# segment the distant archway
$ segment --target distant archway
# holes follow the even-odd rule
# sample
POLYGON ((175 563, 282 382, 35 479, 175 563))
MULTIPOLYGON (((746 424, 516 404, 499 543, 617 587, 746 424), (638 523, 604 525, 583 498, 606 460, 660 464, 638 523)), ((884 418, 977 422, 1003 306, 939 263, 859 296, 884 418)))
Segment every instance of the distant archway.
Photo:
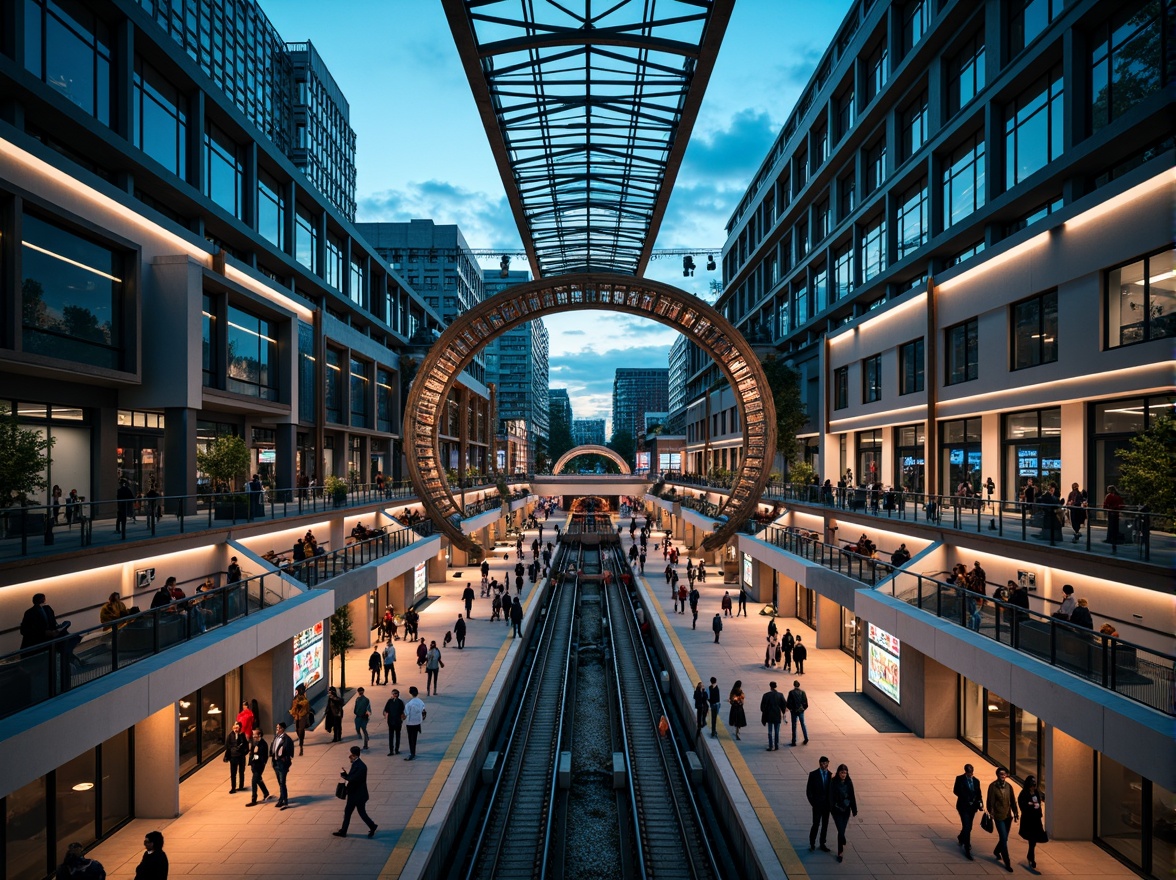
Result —
POLYGON ((440 459, 438 433, 447 396, 462 371, 489 342, 518 325, 555 313, 595 309, 620 312, 653 320, 680 331, 714 360, 731 386, 739 410, 744 452, 733 488, 718 513, 726 519, 701 544, 708 552, 720 548, 752 515, 769 479, 769 468, 776 444, 775 414, 771 392, 764 372, 750 344, 720 313, 695 296, 670 285, 631 276, 591 273, 556 277, 513 286, 459 316, 436 341, 420 365, 407 399, 406 451, 409 476, 428 515, 456 546, 478 556, 485 550, 460 529, 463 511, 450 491, 440 459))
POLYGON ((559 475, 566 464, 578 456, 593 454, 605 457, 617 464, 623 475, 631 475, 632 471, 625 460, 610 448, 593 444, 584 444, 570 450, 558 459, 552 469, 552 475, 559 475))

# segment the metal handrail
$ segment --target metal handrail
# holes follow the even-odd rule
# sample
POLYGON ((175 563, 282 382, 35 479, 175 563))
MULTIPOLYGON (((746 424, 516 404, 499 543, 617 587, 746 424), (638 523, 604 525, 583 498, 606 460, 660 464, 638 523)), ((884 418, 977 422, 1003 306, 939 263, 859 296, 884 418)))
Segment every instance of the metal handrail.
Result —
POLYGON ((385 531, 372 537, 356 541, 343 547, 282 565, 279 569, 312 588, 317 587, 324 582, 341 574, 408 547, 421 535, 413 529, 405 528, 390 532, 385 531))

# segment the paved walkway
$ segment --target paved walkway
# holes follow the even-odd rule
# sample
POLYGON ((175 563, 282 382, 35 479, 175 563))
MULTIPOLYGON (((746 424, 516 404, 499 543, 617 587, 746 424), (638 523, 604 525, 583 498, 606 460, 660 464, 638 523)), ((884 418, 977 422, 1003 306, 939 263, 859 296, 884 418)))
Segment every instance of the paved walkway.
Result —
MULTIPOLYGON (((165 836, 172 874, 222 880, 288 880, 292 876, 346 875, 351 880, 397 877, 425 823, 500 664, 513 646, 506 623, 489 623, 489 600, 477 599, 464 650, 446 649, 439 696, 426 698, 428 713, 415 763, 387 756, 387 730, 381 717, 370 724, 371 748, 363 757, 369 767, 370 815, 380 826, 374 840, 367 840, 363 824, 354 816, 348 840, 331 837, 340 824, 343 804, 332 796, 354 736, 349 695, 344 741, 333 745, 321 725, 308 733, 305 757, 296 758, 290 776, 291 809, 278 811, 269 804, 246 810, 247 794, 228 795, 223 764, 217 759, 181 785, 181 816, 173 820, 137 820, 92 851, 113 880, 133 877, 145 831, 158 828, 165 836)), ((738 743, 723 724, 717 741, 704 736, 699 747, 715 750, 725 780, 742 786, 791 878, 830 874, 841 878, 940 877, 1005 874, 990 856, 991 837, 975 829, 977 862, 966 862, 955 845, 956 817, 949 784, 966 761, 975 764, 982 779, 992 774, 984 760, 956 740, 922 740, 910 734, 879 734, 835 693, 853 690, 852 660, 840 650, 817 650, 812 644, 803 685, 809 696, 810 745, 766 753, 763 727, 750 727, 738 743), (810 813, 803 794, 806 775, 821 754, 849 765, 857 788, 860 814, 850 825, 845 863, 839 865, 830 854, 806 850, 810 813)), ((698 631, 690 631, 690 616, 671 613, 664 580, 651 552, 648 584, 655 608, 691 681, 716 675, 724 695, 738 676, 753 707, 772 676, 787 690, 793 678, 761 667, 766 621, 751 604, 748 618, 727 619, 719 646, 708 628, 725 589, 715 573, 704 586, 698 631)), ((1038 848, 1039 872, 1076 878, 1134 877, 1133 873, 1091 843, 1053 842, 1038 848)), ((423 610, 420 630, 425 639, 440 638, 456 619, 467 579, 477 584, 476 569, 452 568, 446 581, 429 585, 435 599, 423 610)), ((348 685, 368 684, 368 647, 348 653, 348 685)), ((424 677, 403 649, 396 665, 402 694, 410 683, 422 688, 424 677)), ((515 559, 503 560, 504 545, 490 564, 501 581, 515 559)), ((781 630, 787 626, 815 643, 814 633, 797 620, 779 619, 781 630)), ((1014 834, 1015 871, 1025 875, 1024 844, 1014 834)), ((379 686, 368 691, 378 714, 391 688, 379 686)), ((527 601, 534 590, 526 583, 522 595, 527 601)), ((266 781, 275 792, 271 770, 266 781)))

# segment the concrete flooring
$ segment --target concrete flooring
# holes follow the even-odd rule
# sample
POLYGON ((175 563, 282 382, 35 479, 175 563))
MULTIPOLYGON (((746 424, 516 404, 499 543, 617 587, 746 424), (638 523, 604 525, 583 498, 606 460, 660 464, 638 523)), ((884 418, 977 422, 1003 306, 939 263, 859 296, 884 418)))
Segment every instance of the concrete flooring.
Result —
MULTIPOLYGON (((387 728, 380 717, 370 723, 368 812, 380 828, 371 841, 362 822, 354 816, 347 840, 330 836, 340 826, 343 806, 332 794, 356 737, 350 719, 352 688, 363 684, 378 715, 391 687, 368 687, 367 648, 352 649, 347 658, 348 703, 343 742, 333 744, 321 724, 307 735, 305 756, 296 758, 289 778, 290 808, 279 812, 270 802, 248 809, 248 793, 228 794, 227 766, 217 759, 181 784, 181 816, 168 820, 137 819, 92 851, 113 880, 133 877, 146 830, 163 832, 172 874, 223 880, 288 880, 293 876, 346 875, 351 880, 416 876, 414 849, 426 844, 438 818, 433 813, 474 719, 496 695, 489 686, 513 649, 508 625, 490 621, 489 599, 476 600, 464 651, 445 649, 439 696, 425 697, 428 713, 414 763, 398 757, 387 757, 387 728)), ((954 842, 958 827, 950 784, 965 762, 973 762, 981 779, 990 779, 993 768, 957 740, 922 740, 910 734, 879 734, 835 693, 853 690, 852 659, 839 650, 818 650, 811 645, 802 685, 809 696, 809 745, 766 753, 763 727, 748 727, 738 743, 722 723, 717 741, 704 736, 699 746, 714 750, 726 784, 739 787, 789 878, 825 875, 841 878, 944 877, 1006 874, 990 855, 994 838, 975 828, 975 862, 966 861, 954 842), (822 753, 850 767, 858 795, 859 816, 850 823, 845 861, 839 865, 832 855, 806 849, 810 812, 804 797, 804 781, 822 753)), ((739 677, 752 706, 773 676, 786 691, 793 678, 761 667, 766 621, 750 603, 747 618, 727 619, 719 646, 708 628, 725 588, 714 576, 703 586, 698 631, 690 631, 690 615, 673 614, 665 586, 651 553, 649 589, 662 626, 669 632, 684 674, 693 681, 715 675, 724 694, 739 677)), ((1133 877, 1133 873, 1092 843, 1064 841, 1038 847, 1038 873, 1075 878, 1133 877)), ((457 618, 466 581, 479 582, 477 569, 453 567, 445 582, 429 584, 433 599, 421 613, 421 636, 439 641, 457 618)), ((397 678, 403 695, 408 685, 425 686, 410 647, 398 642, 397 678)), ((1011 840, 1015 873, 1028 874, 1024 841, 1011 840)), ((778 624, 813 641, 816 635, 799 621, 781 618, 778 624)), ((500 581, 515 559, 503 560, 504 546, 490 562, 500 581)), ((522 596, 529 601, 534 588, 526 584, 522 596)), ((276 793, 271 769, 266 784, 276 793)), ((553 537, 552 520, 543 537, 553 537)))

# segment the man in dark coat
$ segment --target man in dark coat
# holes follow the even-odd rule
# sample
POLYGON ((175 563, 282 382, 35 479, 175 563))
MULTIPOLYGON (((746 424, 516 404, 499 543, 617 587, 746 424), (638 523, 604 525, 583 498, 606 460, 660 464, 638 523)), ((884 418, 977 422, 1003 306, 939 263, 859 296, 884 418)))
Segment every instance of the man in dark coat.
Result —
POLYGON ((801 637, 797 635, 792 653, 792 658, 795 664, 795 670, 797 674, 804 674, 804 663, 807 658, 807 649, 802 643, 801 637))
POLYGON ((712 629, 714 633, 714 643, 718 644, 720 641, 720 634, 723 628, 722 616, 717 612, 712 621, 712 629))
POLYGON ((371 820, 366 811, 366 804, 369 798, 367 783, 367 768, 361 757, 361 748, 352 746, 349 755, 350 767, 343 770, 339 775, 347 782, 347 789, 344 816, 341 829, 331 834, 337 837, 346 837, 352 813, 357 811, 359 816, 369 828, 368 837, 373 838, 379 826, 371 820))
POLYGON ((402 728, 404 719, 405 703, 401 698, 399 690, 394 688, 391 692, 392 696, 386 703, 383 712, 389 731, 389 756, 399 753, 402 728))
POLYGON ((466 619, 471 619, 472 606, 475 596, 471 583, 467 583, 462 595, 465 607, 465 615, 466 619))
POLYGON ((135 496, 127 481, 123 478, 116 493, 116 532, 125 536, 127 522, 133 510, 135 496))
POLYGON ((812 808, 813 820, 809 837, 809 851, 815 850, 819 830, 820 849, 826 852, 830 851, 826 844, 828 825, 830 815, 829 798, 829 786, 832 776, 829 770, 829 758, 822 755, 819 761, 819 769, 810 772, 806 787, 806 797, 812 808))
POLYGON ((465 619, 459 615, 454 625, 453 633, 458 649, 464 649, 466 635, 467 629, 465 619))
POLYGON ((245 765, 250 745, 243 733, 241 722, 234 722, 232 729, 226 738, 224 760, 230 767, 230 794, 245 790, 245 765))
POLYGON ((251 772, 251 783, 252 801, 245 806, 255 806, 258 802, 257 796, 259 787, 263 795, 263 800, 268 800, 270 796, 268 789, 263 780, 263 774, 269 760, 269 747, 263 737, 259 726, 252 729, 252 736, 248 756, 248 761, 251 772))
POLYGON ((292 763, 294 747, 294 742, 286 733, 286 725, 279 722, 276 726, 275 736, 270 746, 270 754, 271 760, 279 786, 279 798, 276 807, 284 810, 288 804, 287 776, 292 763))
POLYGON ((37 593, 32 598, 32 605, 24 613, 20 627, 22 649, 30 648, 57 638, 64 633, 64 628, 58 624, 53 609, 46 604, 46 596, 42 593, 37 593))
POLYGON ((955 778, 953 793, 956 797, 956 807, 961 819, 961 830, 957 837, 957 842, 964 850, 966 858, 973 861, 971 850, 971 834, 975 814, 983 808, 983 801, 979 781, 975 779, 973 765, 965 764, 963 773, 955 778))
POLYGON ((760 704, 762 723, 767 726, 768 736, 768 751, 779 750, 779 738, 780 728, 786 709, 786 702, 783 694, 778 691, 776 682, 772 680, 769 684, 769 691, 764 694, 760 704))
POLYGON ((512 638, 517 637, 521 637, 521 625, 523 618, 523 612, 521 598, 517 598, 511 603, 509 619, 512 629, 512 638))

